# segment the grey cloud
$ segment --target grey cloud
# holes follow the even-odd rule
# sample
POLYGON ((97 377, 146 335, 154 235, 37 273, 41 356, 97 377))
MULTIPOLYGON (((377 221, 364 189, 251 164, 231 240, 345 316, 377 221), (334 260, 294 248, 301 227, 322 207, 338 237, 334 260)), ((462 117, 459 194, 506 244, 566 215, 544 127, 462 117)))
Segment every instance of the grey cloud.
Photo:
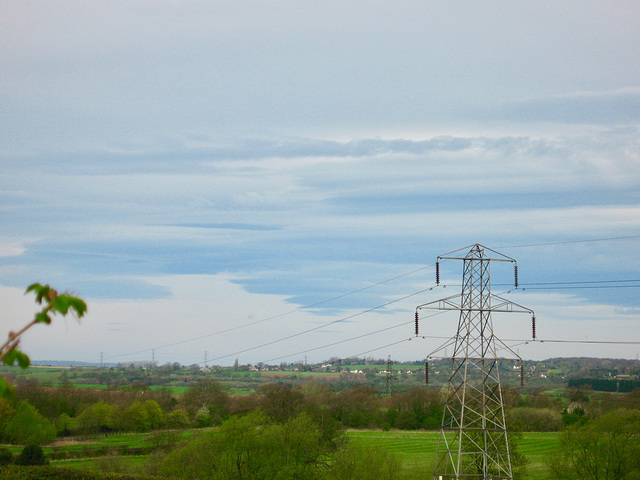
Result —
POLYGON ((588 92, 564 95, 554 95, 509 102, 495 108, 477 111, 472 114, 479 118, 498 120, 504 120, 521 123, 531 123, 548 122, 574 124, 610 125, 635 125, 640 123, 640 88, 632 88, 613 91, 595 92, 588 92))

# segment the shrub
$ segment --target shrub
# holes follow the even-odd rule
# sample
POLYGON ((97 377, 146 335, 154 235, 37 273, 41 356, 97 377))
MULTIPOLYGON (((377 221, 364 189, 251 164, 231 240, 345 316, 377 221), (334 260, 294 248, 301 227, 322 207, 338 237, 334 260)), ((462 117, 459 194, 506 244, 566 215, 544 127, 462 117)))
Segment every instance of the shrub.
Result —
POLYGON ((531 432, 548 432, 561 430, 563 426, 563 422, 562 415, 558 411, 547 408, 520 407, 511 409, 508 414, 509 423, 516 431, 531 432))
POLYGON ((44 453, 43 449, 38 445, 29 445, 24 447, 22 451, 18 456, 15 463, 18 465, 28 466, 41 465, 46 465, 48 462, 44 453))
POLYGON ((0 447, 0 466, 3 466, 9 464, 13 462, 13 455, 11 451, 6 447, 0 447))
POLYGON ((11 420, 7 423, 5 430, 5 436, 11 443, 20 444, 44 444, 49 443, 55 440, 56 434, 55 427, 32 406, 27 401, 22 401, 18 403, 15 414, 11 420))

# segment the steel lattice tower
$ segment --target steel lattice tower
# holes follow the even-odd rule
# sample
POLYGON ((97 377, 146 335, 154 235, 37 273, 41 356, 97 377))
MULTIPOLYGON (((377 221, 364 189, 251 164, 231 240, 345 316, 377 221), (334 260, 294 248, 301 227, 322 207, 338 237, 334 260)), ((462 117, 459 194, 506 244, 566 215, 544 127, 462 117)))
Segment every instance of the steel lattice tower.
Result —
MULTIPOLYGON (((460 314, 456 335, 427 358, 435 358, 434 354, 453 345, 453 355, 449 357, 451 370, 448 385, 434 472, 432 479, 513 479, 502 394, 498 366, 498 347, 512 353, 517 360, 522 360, 494 335, 491 312, 534 312, 502 298, 491 294, 490 265, 493 261, 511 262, 515 264, 515 260, 477 244, 472 246, 465 256, 456 255, 460 250, 438 257, 436 277, 439 284, 439 260, 444 259, 463 260, 463 278, 461 294, 419 306, 416 313, 423 308, 433 308, 441 310, 459 310, 460 314), (493 258, 487 257, 487 250, 497 255, 493 258)), ((517 287, 517 267, 515 267, 516 281, 517 287)))

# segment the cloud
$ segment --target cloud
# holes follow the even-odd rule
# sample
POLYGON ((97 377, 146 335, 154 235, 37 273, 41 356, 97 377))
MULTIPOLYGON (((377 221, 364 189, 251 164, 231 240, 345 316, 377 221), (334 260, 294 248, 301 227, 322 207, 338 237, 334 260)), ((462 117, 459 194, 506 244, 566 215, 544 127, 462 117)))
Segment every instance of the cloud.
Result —
POLYGON ((490 112, 478 113, 482 116, 521 123, 548 122, 574 124, 609 125, 637 125, 640 121, 640 87, 633 87, 607 91, 580 92, 542 96, 521 100, 514 100, 490 112))
MULTIPOLYGON (((183 307, 192 314, 188 289, 217 288, 227 293, 220 303, 277 299, 275 310, 325 301, 309 315, 316 319, 377 305, 432 284, 433 278, 407 276, 380 289, 359 289, 406 271, 431 265, 437 254, 479 241, 489 247, 557 243, 504 252, 520 259, 524 280, 636 277, 640 266, 633 255, 638 227, 640 79, 636 52, 640 49, 639 6, 631 1, 618 8, 581 2, 539 4, 516 2, 495 7, 470 1, 454 6, 431 2, 314 2, 268 4, 251 1, 132 3, 59 1, 38 5, 10 0, 4 3, 0 22, 7 41, 0 44, 0 109, 10 113, 0 118, 0 219, 0 283, 22 288, 36 279, 79 290, 118 315, 159 315, 159 306, 172 305, 174 316, 161 316, 171 326, 183 307), (575 244, 561 242, 593 238, 629 237, 615 242, 575 244)), ((638 302, 629 289, 581 291, 590 303, 635 308, 638 302)), ((392 304, 380 312, 387 322, 409 306, 392 304)))

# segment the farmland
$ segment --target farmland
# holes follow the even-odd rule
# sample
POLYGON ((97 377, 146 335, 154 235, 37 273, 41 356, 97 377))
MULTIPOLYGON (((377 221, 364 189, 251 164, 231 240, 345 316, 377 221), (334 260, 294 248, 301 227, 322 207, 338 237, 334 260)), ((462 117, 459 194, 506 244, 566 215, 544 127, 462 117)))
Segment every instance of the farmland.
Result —
MULTIPOLYGON (((142 472, 153 451, 157 450, 157 440, 154 435, 144 434, 121 434, 83 440, 63 441, 44 448, 45 453, 54 460, 50 461, 53 466, 61 466, 97 472, 112 471, 122 473, 142 472)), ((391 431, 356 429, 348 429, 347 434, 350 442, 355 442, 375 451, 386 450, 399 458, 405 470, 423 474, 432 471, 439 433, 435 431, 391 431)), ((519 449, 526 457, 529 463, 527 473, 522 480, 542 480, 547 478, 545 459, 557 443, 558 433, 532 433, 524 434, 518 443, 519 449)), ((199 433, 193 431, 181 433, 182 439, 199 433)), ((11 447, 17 453, 19 447, 11 447)))
MULTIPOLYGON (((254 421, 246 431, 257 431, 269 427, 274 439, 286 431, 305 432, 316 429, 327 442, 314 446, 322 464, 353 460, 353 455, 369 455, 368 461, 388 462, 400 476, 388 477, 399 480, 424 475, 433 469, 443 411, 442 381, 434 371, 435 382, 425 387, 420 364, 398 365, 388 392, 384 394, 385 381, 389 380, 384 364, 359 361, 337 368, 314 371, 314 366, 281 366, 277 368, 242 366, 205 369, 175 365, 143 367, 137 366, 39 366, 24 370, 3 366, 2 371, 15 386, 15 399, 4 403, 6 422, 3 434, 8 449, 15 459, 26 443, 27 430, 40 438, 33 443, 40 443, 53 468, 63 467, 85 472, 136 475, 146 479, 159 472, 174 479, 163 457, 190 458, 192 450, 221 442, 217 450, 236 441, 255 441, 257 450, 280 444, 258 445, 265 439, 233 438, 242 429, 229 426, 254 421), (343 449, 340 432, 345 427, 348 448, 343 449)), ((527 468, 522 480, 550 479, 547 462, 561 444, 560 439, 569 426, 588 426, 599 418, 623 409, 637 411, 640 407, 639 393, 596 391, 585 386, 569 388, 559 380, 573 374, 556 361, 553 370, 562 371, 550 380, 542 376, 530 379, 538 388, 514 389, 510 365, 503 366, 507 385, 502 390, 509 425, 525 433, 510 436, 516 443, 514 467, 526 458, 527 468)), ((200 454, 197 458, 210 458, 211 452, 200 454)), ((598 372, 581 368, 591 375, 598 372)), ((539 365, 529 371, 534 374, 539 365)))

